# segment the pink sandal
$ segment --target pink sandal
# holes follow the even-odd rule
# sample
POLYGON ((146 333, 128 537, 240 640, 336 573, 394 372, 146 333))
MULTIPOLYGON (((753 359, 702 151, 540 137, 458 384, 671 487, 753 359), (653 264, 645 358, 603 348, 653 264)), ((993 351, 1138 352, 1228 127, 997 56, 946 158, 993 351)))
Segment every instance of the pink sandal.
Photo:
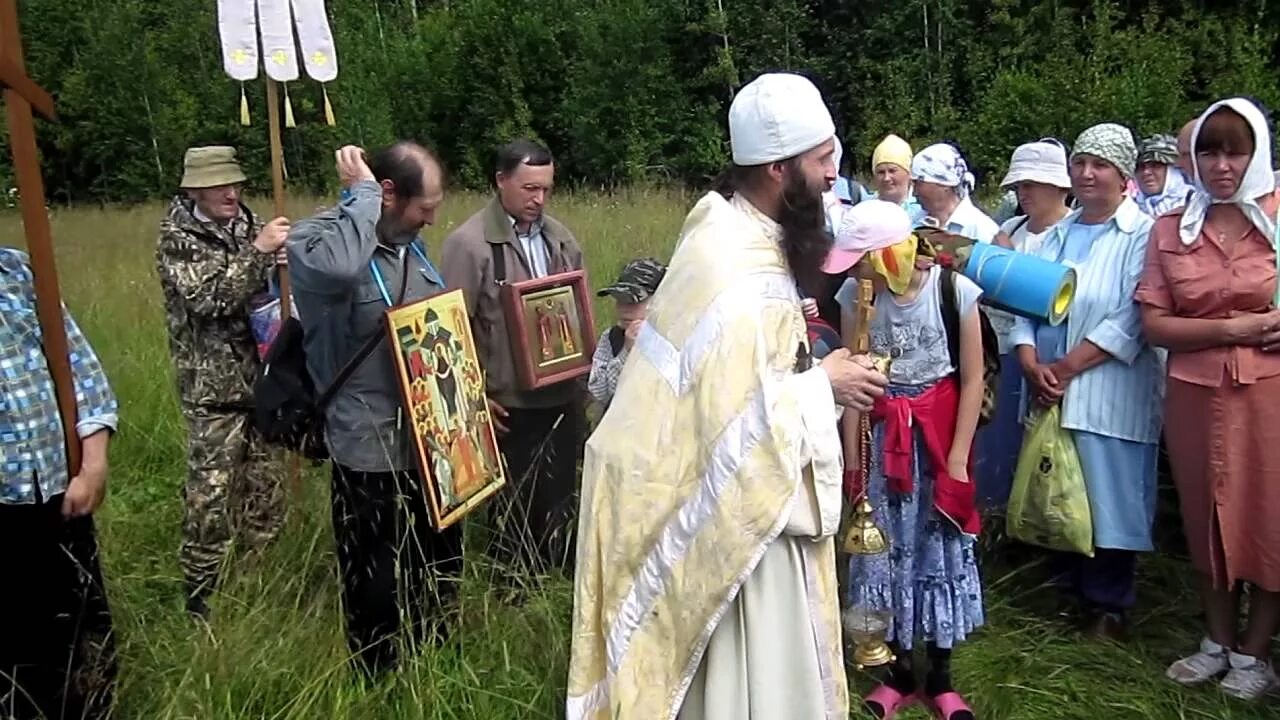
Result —
POLYGON ((939 720, 951 720, 957 713, 966 712, 972 717, 976 717, 973 711, 959 694, 955 692, 947 692, 932 698, 926 697, 924 702, 939 720))
POLYGON ((886 684, 881 684, 863 699, 863 704, 874 703, 884 711, 879 720, 890 720, 899 712, 915 703, 918 699, 917 694, 904 695, 886 684))

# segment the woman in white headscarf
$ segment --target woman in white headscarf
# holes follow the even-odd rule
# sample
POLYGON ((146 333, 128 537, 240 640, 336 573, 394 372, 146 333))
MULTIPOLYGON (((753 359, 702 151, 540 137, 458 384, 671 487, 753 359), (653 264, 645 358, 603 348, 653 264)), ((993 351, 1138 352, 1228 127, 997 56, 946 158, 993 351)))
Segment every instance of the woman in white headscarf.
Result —
POLYGON ((1135 198, 1142 210, 1151 217, 1156 218, 1184 204, 1192 188, 1177 165, 1179 158, 1176 139, 1168 135, 1156 135, 1143 141, 1139 154, 1137 168, 1138 193, 1135 198))
POLYGON ((913 157, 911 171, 915 194, 927 216, 922 222, 934 224, 938 228, 983 242, 991 242, 999 231, 999 226, 971 202, 970 197, 975 181, 959 151, 951 144, 939 143, 926 148, 913 157))
POLYGON ((1269 657, 1272 637, 1280 627, 1280 425, 1280 316, 1277 308, 1276 214, 1280 201, 1270 163, 1272 139, 1263 114, 1249 101, 1237 98, 1213 104, 1197 122, 1192 138, 1196 190, 1185 208, 1160 218, 1152 232, 1145 273, 1138 294, 1148 338, 1169 350, 1166 402, 1166 439, 1191 557, 1200 574, 1208 629, 1197 652, 1172 664, 1167 675, 1185 685, 1207 682, 1225 673, 1220 685, 1228 695, 1255 700, 1278 685, 1269 657), (1243 582, 1250 585, 1246 630, 1239 632, 1243 582))
POLYGON ((1077 285, 1067 322, 1055 327, 1018 317, 1013 338, 1027 380, 1025 395, 1044 407, 1061 404, 1061 426, 1070 432, 1080 459, 1093 521, 1095 556, 1071 555, 1061 556, 1071 589, 1083 604, 1086 634, 1116 639, 1124 635, 1127 611, 1136 603, 1136 553, 1152 550, 1160 412, 1159 396, 1160 356, 1146 343, 1134 294, 1141 275, 1152 222, 1125 192, 1126 180, 1133 175, 1137 152, 1131 132, 1120 125, 1104 124, 1087 129, 1075 142, 1069 172, 1079 207, 1051 228, 1036 255, 1072 267, 1077 273, 1077 285))

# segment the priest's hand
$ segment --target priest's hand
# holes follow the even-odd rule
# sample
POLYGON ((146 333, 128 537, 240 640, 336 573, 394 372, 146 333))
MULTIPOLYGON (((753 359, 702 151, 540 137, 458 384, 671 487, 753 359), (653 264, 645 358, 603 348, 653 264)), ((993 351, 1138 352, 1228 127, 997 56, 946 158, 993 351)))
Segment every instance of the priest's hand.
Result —
POLYGON ((864 355, 853 356, 846 348, 836 348, 822 360, 821 367, 828 375, 836 402, 841 406, 861 412, 870 411, 876 399, 884 395, 888 381, 886 377, 874 369, 871 360, 864 355))
POLYGON ((349 188, 362 181, 376 179, 369 167, 362 149, 353 145, 348 145, 337 151, 335 155, 337 172, 343 186, 349 188))

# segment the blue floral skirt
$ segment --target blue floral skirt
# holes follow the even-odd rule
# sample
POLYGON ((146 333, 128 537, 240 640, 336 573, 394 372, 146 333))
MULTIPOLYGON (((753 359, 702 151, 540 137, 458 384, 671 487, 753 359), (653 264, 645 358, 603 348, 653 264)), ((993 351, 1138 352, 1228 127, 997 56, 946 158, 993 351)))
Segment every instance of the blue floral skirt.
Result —
MULTIPOLYGON (((928 457, 918 434, 913 449, 913 481, 910 493, 895 493, 888 488, 883 465, 883 423, 873 427, 873 447, 869 493, 876 522, 886 533, 891 548, 884 554, 873 556, 851 555, 846 595, 849 604, 893 613, 888 638, 908 650, 918 638, 945 649, 965 640, 969 634, 985 623, 980 577, 975 554, 975 538, 966 535, 934 509, 932 498, 934 482, 928 457)), ((888 395, 914 397, 929 389, 925 386, 889 386, 888 395)))

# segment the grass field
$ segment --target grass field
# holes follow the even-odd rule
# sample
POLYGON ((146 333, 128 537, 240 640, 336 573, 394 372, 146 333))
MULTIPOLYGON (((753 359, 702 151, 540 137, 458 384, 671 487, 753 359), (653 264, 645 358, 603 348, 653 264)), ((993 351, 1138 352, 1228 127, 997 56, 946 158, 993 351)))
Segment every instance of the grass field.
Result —
MULTIPOLYGON (((153 246, 163 207, 154 205, 126 209, 52 211, 65 299, 98 350, 122 402, 122 429, 112 448, 113 470, 108 500, 100 515, 105 567, 122 656, 117 718, 136 719, 471 719, 560 718, 569 643, 570 588, 564 581, 548 584, 521 608, 510 607, 485 589, 494 569, 472 561, 464 587, 464 626, 447 647, 421 655, 394 677, 370 688, 347 673, 325 480, 307 476, 291 502, 286 532, 265 554, 235 562, 207 630, 190 621, 183 611, 178 557, 185 431, 178 412, 162 317, 161 295, 153 268, 153 246)), ((983 718, 1018 720, 1065 719, 1277 718, 1276 702, 1254 708, 1227 700, 1213 687, 1187 692, 1163 680, 1164 666, 1198 642, 1200 621, 1188 567, 1179 557, 1157 556, 1144 559, 1140 609, 1134 615, 1133 639, 1123 646, 1084 641, 1057 617, 1053 595, 1042 586, 1035 567, 984 567, 989 625, 956 655, 957 681, 983 718)), ((668 257, 690 197, 638 192, 614 196, 560 196, 553 208, 582 241, 596 284, 609 280, 627 259, 640 253, 668 257)), ((484 201, 479 196, 451 196, 440 225, 427 232, 431 247, 484 201)), ((19 218, 12 214, 0 217, 0 245, 22 245, 19 218)), ((299 216, 315 208, 315 201, 293 206, 299 216)), ((598 320, 608 323, 611 309, 601 304, 598 320)))

